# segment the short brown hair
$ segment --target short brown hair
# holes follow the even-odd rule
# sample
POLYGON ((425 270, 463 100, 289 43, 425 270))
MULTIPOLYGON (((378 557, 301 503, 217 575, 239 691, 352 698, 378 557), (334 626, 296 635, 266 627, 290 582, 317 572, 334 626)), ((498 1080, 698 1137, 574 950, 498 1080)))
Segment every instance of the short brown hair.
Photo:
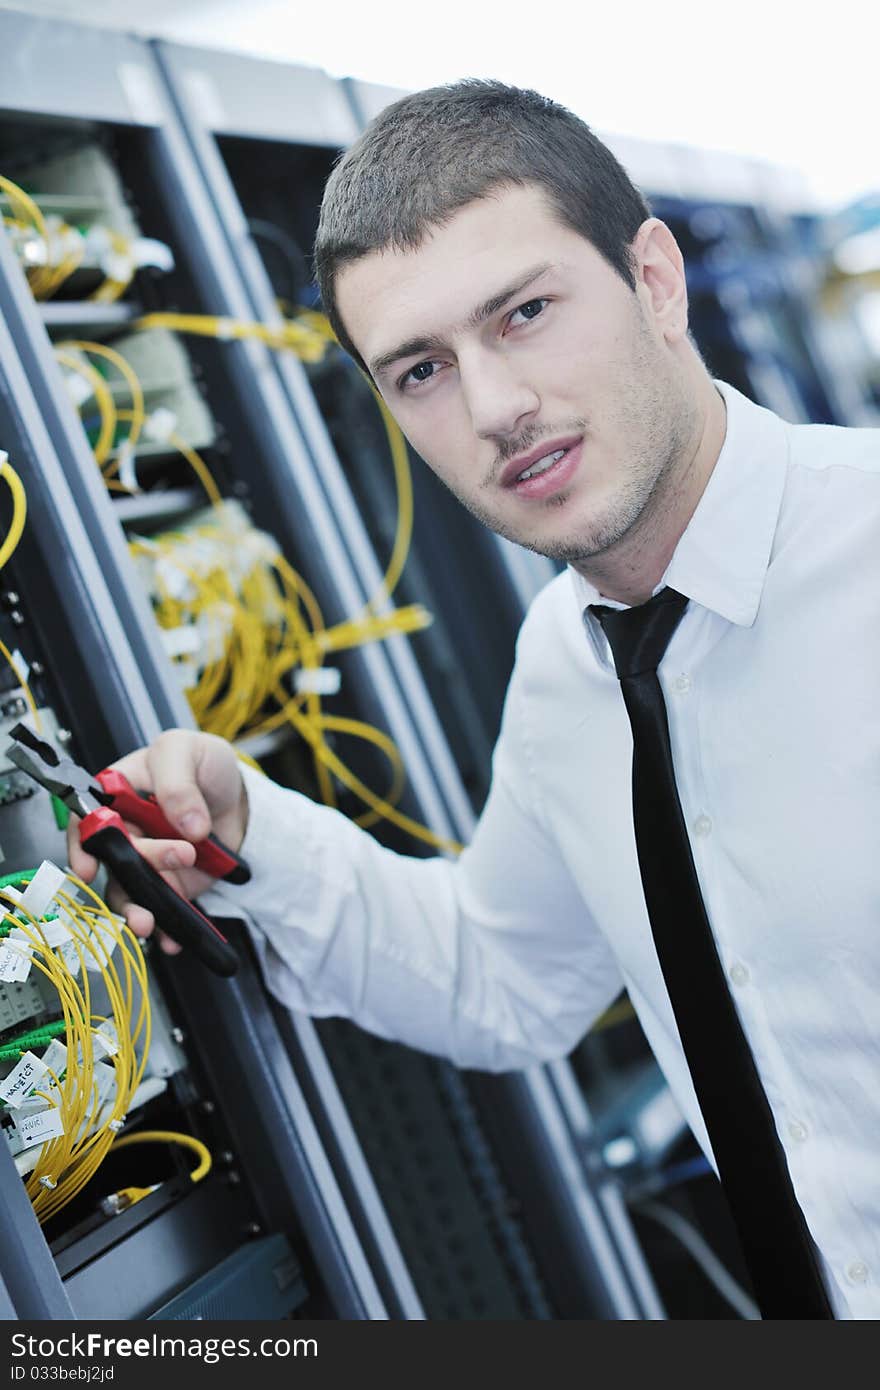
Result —
POLYGON ((590 241, 632 289, 636 288, 630 248, 639 226, 650 214, 647 204, 611 151, 571 111, 536 92, 490 80, 470 79, 409 94, 383 110, 338 161, 325 187, 314 251, 315 272, 325 312, 342 346, 365 367, 340 318, 335 292, 337 273, 345 264, 388 246, 402 251, 418 248, 429 229, 443 225, 462 207, 502 185, 539 185, 564 223, 590 241))

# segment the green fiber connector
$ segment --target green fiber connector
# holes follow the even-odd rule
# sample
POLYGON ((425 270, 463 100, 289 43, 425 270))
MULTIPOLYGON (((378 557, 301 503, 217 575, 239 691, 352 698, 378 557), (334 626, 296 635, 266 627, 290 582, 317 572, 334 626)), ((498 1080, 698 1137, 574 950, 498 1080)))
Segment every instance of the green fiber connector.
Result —
MULTIPOLYGON (((32 925, 29 918, 23 913, 16 912, 13 916, 11 907, 8 914, 0 924, 0 939, 7 937, 15 925, 27 927, 32 925)), ((40 923, 46 923, 57 920, 57 914, 50 913, 36 920, 40 923)))
POLYGON ((70 812, 65 803, 58 797, 52 794, 51 799, 56 825, 59 830, 66 831, 70 817, 70 812))
POLYGON ((65 1033, 67 1026, 66 1021, 61 1019, 32 1030, 12 1040, 0 1047, 0 1060, 16 1059, 25 1051, 35 1047, 48 1046, 53 1039, 65 1033))
POLYGON ((0 889, 5 888, 10 886, 18 888, 27 883, 33 878, 37 871, 34 867, 30 869, 24 869, 4 876, 0 876, 0 889))

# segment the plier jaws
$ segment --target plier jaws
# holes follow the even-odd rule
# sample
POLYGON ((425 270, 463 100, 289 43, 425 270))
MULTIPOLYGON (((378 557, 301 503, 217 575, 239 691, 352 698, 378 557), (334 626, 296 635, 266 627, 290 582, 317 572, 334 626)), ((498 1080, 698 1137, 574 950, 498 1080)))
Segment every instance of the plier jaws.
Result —
MULTIPOLYGON (((16 724, 9 733, 14 741, 7 750, 7 757, 81 818, 79 830, 82 848, 105 865, 133 902, 151 911, 156 923, 170 938, 188 947, 218 975, 234 975, 239 963, 236 952, 212 921, 158 873, 136 848, 125 824, 132 821, 155 838, 180 838, 179 833, 164 816, 154 796, 137 792, 120 772, 109 768, 93 776, 23 724, 16 724)), ((240 883, 250 877, 248 866, 212 836, 196 845, 196 865, 215 875, 240 883)))

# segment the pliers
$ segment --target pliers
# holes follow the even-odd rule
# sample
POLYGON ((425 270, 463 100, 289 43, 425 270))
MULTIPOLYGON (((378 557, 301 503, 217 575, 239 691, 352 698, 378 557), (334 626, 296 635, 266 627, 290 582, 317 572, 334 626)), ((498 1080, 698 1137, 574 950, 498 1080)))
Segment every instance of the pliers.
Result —
MULTIPOLYGON (((60 799, 80 819, 80 840, 83 848, 106 866, 134 902, 151 911, 158 926, 172 939, 192 950, 205 965, 221 976, 232 976, 240 964, 235 950, 210 919, 171 886, 135 848, 124 825, 123 816, 154 837, 178 839, 180 834, 167 820, 153 795, 136 791, 122 774, 111 767, 92 775, 20 722, 9 731, 15 742, 6 750, 9 760, 60 799)), ((215 877, 235 883, 247 882, 251 876, 247 864, 212 835, 196 845, 196 866, 215 877)))

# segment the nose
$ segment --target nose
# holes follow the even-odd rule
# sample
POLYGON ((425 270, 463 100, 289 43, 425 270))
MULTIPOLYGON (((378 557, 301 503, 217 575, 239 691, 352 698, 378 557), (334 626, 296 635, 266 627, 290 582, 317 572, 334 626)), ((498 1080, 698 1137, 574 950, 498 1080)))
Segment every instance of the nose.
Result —
POLYGON ((471 357, 460 353, 458 366, 461 387, 470 415, 475 434, 482 439, 501 439, 516 433, 539 409, 540 399, 536 391, 522 375, 522 370, 501 353, 480 350, 471 357))

